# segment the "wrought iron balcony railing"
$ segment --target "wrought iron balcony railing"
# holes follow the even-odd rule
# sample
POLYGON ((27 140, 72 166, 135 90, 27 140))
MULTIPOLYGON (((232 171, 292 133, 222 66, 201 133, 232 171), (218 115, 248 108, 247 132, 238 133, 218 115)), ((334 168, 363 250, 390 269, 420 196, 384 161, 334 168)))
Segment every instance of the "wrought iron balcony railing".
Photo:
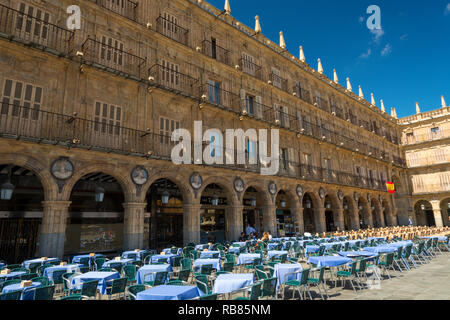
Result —
POLYGON ((423 142, 434 141, 443 139, 448 138, 450 137, 450 130, 439 130, 435 132, 430 132, 423 134, 405 135, 402 140, 404 145, 410 145, 423 142))
POLYGON ((276 74, 272 72, 269 76, 269 79, 273 85, 274 86, 282 90, 287 92, 288 90, 288 80, 283 78, 276 74))
POLYGON ((246 59, 241 58, 239 61, 239 66, 243 72, 252 76, 260 80, 264 80, 262 78, 262 67, 246 59))
POLYGON ((295 85, 293 88, 293 92, 295 93, 297 97, 310 104, 312 104, 312 102, 310 93, 311 92, 306 89, 302 88, 299 85, 295 85))
POLYGON ((83 58, 82 59, 83 63, 95 65, 96 67, 105 68, 115 72, 121 73, 134 76, 139 79, 144 78, 145 77, 146 63, 146 59, 142 58, 130 53, 124 51, 122 46, 114 46, 108 43, 103 43, 94 39, 88 38, 82 45, 83 58))
POLYGON ((202 95, 207 97, 203 100, 206 102, 237 113, 241 113, 243 109, 241 108, 245 108, 248 106, 243 105, 240 96, 233 93, 225 90, 213 84, 208 84, 203 85, 200 90, 202 95))
MULTIPOLYGON (((147 131, 138 130, 112 124, 105 121, 93 121, 73 116, 2 103, 0 110, 0 137, 18 139, 41 143, 48 143, 105 152, 113 152, 130 155, 148 157, 155 157, 166 160, 170 160, 172 150, 176 143, 171 141, 171 135, 154 134, 151 130, 147 131)), ((283 160, 280 164, 280 169, 276 175, 295 178, 370 189, 385 190, 384 183, 375 179, 363 179, 351 173, 306 165, 291 161, 283 160)), ((246 164, 218 164, 212 166, 238 170, 243 170, 253 172, 260 172, 260 169, 267 166, 251 155, 250 156, 256 159, 255 164, 249 164, 249 154, 245 151, 246 164)), ((210 151, 223 156, 232 153, 236 155, 235 160, 239 155, 238 150, 226 150, 223 146, 217 145, 210 151)), ((194 141, 185 141, 193 151, 194 141)))
POLYGON ((122 16, 137 22, 137 11, 138 3, 130 0, 89 0, 102 7, 118 14, 122 16))
POLYGON ((191 96, 199 97, 201 90, 198 80, 188 75, 182 73, 178 71, 172 67, 163 66, 158 64, 154 64, 148 71, 149 79, 151 84, 154 85, 155 84, 167 89, 172 90, 191 96))
POLYGON ((57 26, 49 22, 49 16, 45 16, 41 19, 0 4, 0 35, 6 38, 26 43, 34 46, 40 49, 59 55, 68 55, 73 52, 74 40, 74 33, 71 31, 57 26))
POLYGON ((189 45, 189 30, 184 28, 179 25, 174 21, 170 21, 170 20, 160 15, 156 20, 156 31, 161 34, 170 38, 173 40, 178 42, 187 46, 189 45))
POLYGON ((205 55, 217 60, 218 61, 228 65, 231 65, 229 54, 230 54, 230 51, 217 45, 217 44, 210 42, 212 41, 204 40, 202 43, 202 53, 205 55))

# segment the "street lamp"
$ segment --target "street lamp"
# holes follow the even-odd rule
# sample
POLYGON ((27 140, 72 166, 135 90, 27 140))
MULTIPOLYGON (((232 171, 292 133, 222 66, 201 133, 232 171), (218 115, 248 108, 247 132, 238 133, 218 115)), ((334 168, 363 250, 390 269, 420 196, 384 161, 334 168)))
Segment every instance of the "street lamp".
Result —
POLYGON ((167 190, 165 190, 162 194, 161 198, 162 202, 162 204, 166 205, 168 204, 170 195, 169 194, 167 190))
POLYGON ((308 198, 305 203, 306 204, 306 208, 309 208, 307 209, 311 208, 311 202, 308 198))
POLYGON ((9 181, 1 185, 1 200, 11 200, 14 188, 14 187, 13 183, 12 185, 9 181))
POLYGON ((325 206, 328 210, 329 209, 331 208, 331 204, 328 200, 325 204, 325 206))
POLYGON ((256 205, 256 198, 255 197, 251 197, 250 199, 250 203, 252 207, 255 207, 256 205))
POLYGON ((219 201, 219 199, 217 195, 215 193, 212 197, 212 198, 211 202, 213 206, 217 206, 219 201))
POLYGON ((284 207, 286 206, 286 202, 284 198, 283 197, 280 201, 281 207, 285 208, 284 207))
POLYGON ((420 206, 422 211, 426 210, 425 209, 425 205, 424 204, 420 204, 422 205, 420 206))
POLYGON ((103 202, 104 199, 105 189, 104 189, 101 187, 97 187, 95 190, 95 201, 98 202, 103 202))

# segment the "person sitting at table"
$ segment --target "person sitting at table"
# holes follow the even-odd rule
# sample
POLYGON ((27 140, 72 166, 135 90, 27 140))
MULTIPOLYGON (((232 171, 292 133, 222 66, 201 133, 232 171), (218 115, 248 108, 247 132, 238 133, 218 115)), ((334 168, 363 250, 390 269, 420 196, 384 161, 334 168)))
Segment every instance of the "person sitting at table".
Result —
POLYGON ((243 232, 241 232, 239 239, 240 242, 246 241, 247 239, 247 237, 245 233, 243 232))
POLYGON ((268 232, 263 232, 263 237, 259 240, 262 241, 268 241, 269 239, 268 232))

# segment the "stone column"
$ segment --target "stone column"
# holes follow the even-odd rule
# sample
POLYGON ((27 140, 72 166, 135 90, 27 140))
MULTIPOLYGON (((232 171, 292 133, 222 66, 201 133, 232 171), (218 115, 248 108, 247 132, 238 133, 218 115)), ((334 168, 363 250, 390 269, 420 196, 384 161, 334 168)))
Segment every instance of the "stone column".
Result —
POLYGON ((325 213, 325 209, 324 207, 321 207, 317 208, 313 208, 313 212, 315 225, 315 232, 320 234, 321 233, 326 232, 326 224, 325 213))
POLYGON ((244 206, 241 205, 237 206, 231 206, 229 209, 229 213, 228 218, 229 216, 228 225, 228 239, 229 241, 234 240, 238 240, 241 232, 244 230, 243 221, 243 207, 244 206))
POLYGON ((291 216, 292 216, 295 229, 295 233, 298 230, 299 233, 302 234, 304 233, 304 226, 303 211, 303 207, 299 206, 301 205, 299 204, 295 206, 291 206, 291 216))
POLYGON ((123 204, 124 210, 124 224, 123 245, 123 249, 126 250, 140 249, 143 248, 144 224, 144 213, 147 203, 134 203, 131 202, 123 204))
POLYGON ((439 203, 439 201, 433 200, 434 201, 430 201, 432 205, 433 213, 436 227, 442 227, 444 226, 442 216, 441 209, 439 203))
POLYGON ((344 209, 342 208, 337 208, 333 209, 334 216, 334 220, 337 228, 341 231, 345 230, 344 211, 344 209))
POLYGON ((376 210, 371 210, 371 208, 369 207, 367 207, 363 210, 366 210, 366 217, 367 221, 365 221, 369 229, 374 227, 374 216, 373 218, 374 212, 376 210))
POLYGON ((353 212, 351 211, 349 212, 350 228, 351 230, 355 230, 355 231, 360 229, 360 224, 359 215, 358 208, 359 207, 355 206, 353 212))
POLYGON ((43 215, 40 233, 39 248, 39 255, 42 257, 55 257, 62 258, 64 253, 64 246, 66 229, 68 214, 68 210, 71 203, 70 201, 42 201, 43 211, 43 215))
POLYGON ((197 244, 200 243, 200 208, 201 208, 200 204, 183 204, 183 241, 184 245, 188 244, 188 243, 192 242, 197 244))
POLYGON ((276 207, 277 206, 273 205, 262 206, 263 214, 263 231, 271 232, 269 233, 274 237, 276 237, 277 232, 276 217, 276 207))

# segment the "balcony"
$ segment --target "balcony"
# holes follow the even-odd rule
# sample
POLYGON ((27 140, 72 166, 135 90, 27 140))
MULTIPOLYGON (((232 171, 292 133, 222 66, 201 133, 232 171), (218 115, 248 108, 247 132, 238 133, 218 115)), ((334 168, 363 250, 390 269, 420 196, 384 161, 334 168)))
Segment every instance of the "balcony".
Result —
POLYGON ((305 89, 300 87, 299 85, 295 85, 293 88, 293 92, 295 93, 297 97, 310 104, 312 104, 311 96, 309 91, 305 89))
MULTIPOLYGON (((127 155, 147 157, 154 157, 166 160, 171 160, 171 151, 175 144, 171 140, 171 136, 156 134, 150 131, 143 131, 97 121, 89 120, 68 115, 60 114, 21 106, 2 103, 0 110, 0 137, 39 143, 43 143, 104 152, 113 152, 127 155)), ((302 179, 371 189, 384 190, 382 183, 366 182, 361 184, 357 177, 349 173, 296 163, 284 159, 280 165, 278 175, 302 179)), ((258 172, 265 165, 258 161, 253 165, 244 164, 230 165, 214 165, 228 169, 258 172)), ((221 154, 225 154, 223 147, 221 154)), ((248 153, 246 157, 248 163, 248 153)), ((193 141, 189 142, 193 145, 193 141)))
POLYGON ((269 76, 269 79, 273 85, 274 86, 282 90, 287 92, 288 90, 288 80, 283 78, 276 74, 272 72, 269 76))
POLYGON ((205 95, 206 97, 205 102, 209 103, 228 110, 233 111, 237 113, 241 113, 241 104, 242 104, 240 96, 222 89, 221 88, 211 84, 204 84, 200 90, 201 95, 205 95))
POLYGON ((106 9, 116 13, 124 17, 137 22, 137 9, 138 3, 128 0, 89 0, 95 3, 100 6, 106 9))
POLYGON ((196 98, 200 96, 201 88, 198 82, 198 80, 190 76, 177 71, 177 70, 157 64, 154 64, 148 71, 149 79, 152 85, 156 85, 161 87, 187 96, 196 97, 196 98))
POLYGON ((146 63, 146 59, 145 59, 124 51, 120 47, 115 47, 89 38, 82 44, 82 49, 83 55, 82 60, 84 64, 91 65, 115 73, 121 74, 127 76, 133 76, 138 80, 145 77, 146 63))
POLYGON ((424 142, 436 141, 450 137, 450 130, 439 130, 435 132, 430 132, 423 134, 405 135, 402 140, 404 145, 411 145, 424 142))
POLYGON ((184 45, 188 46, 188 40, 189 30, 184 28, 180 26, 175 22, 169 20, 160 15, 156 20, 156 31, 161 34, 171 39, 184 45))
POLYGON ((242 59, 242 57, 239 61, 239 66, 241 70, 245 73, 254 77, 260 80, 262 80, 262 67, 246 59, 242 59))
POLYGON ((205 39, 202 43, 202 52, 203 54, 212 58, 218 61, 228 65, 231 65, 229 58, 229 55, 230 51, 215 44, 210 41, 206 40, 205 39))
POLYGON ((408 155, 408 167, 412 168, 417 167, 422 167, 442 164, 446 164, 450 163, 450 154, 446 152, 441 152, 443 153, 435 154, 431 154, 427 157, 417 157, 411 156, 415 154, 413 153, 408 155))
POLYGON ((57 55, 64 55, 66 56, 72 53, 74 44, 74 34, 72 31, 62 28, 43 20, 37 18, 0 4, 0 36, 12 40, 26 44, 57 55))

